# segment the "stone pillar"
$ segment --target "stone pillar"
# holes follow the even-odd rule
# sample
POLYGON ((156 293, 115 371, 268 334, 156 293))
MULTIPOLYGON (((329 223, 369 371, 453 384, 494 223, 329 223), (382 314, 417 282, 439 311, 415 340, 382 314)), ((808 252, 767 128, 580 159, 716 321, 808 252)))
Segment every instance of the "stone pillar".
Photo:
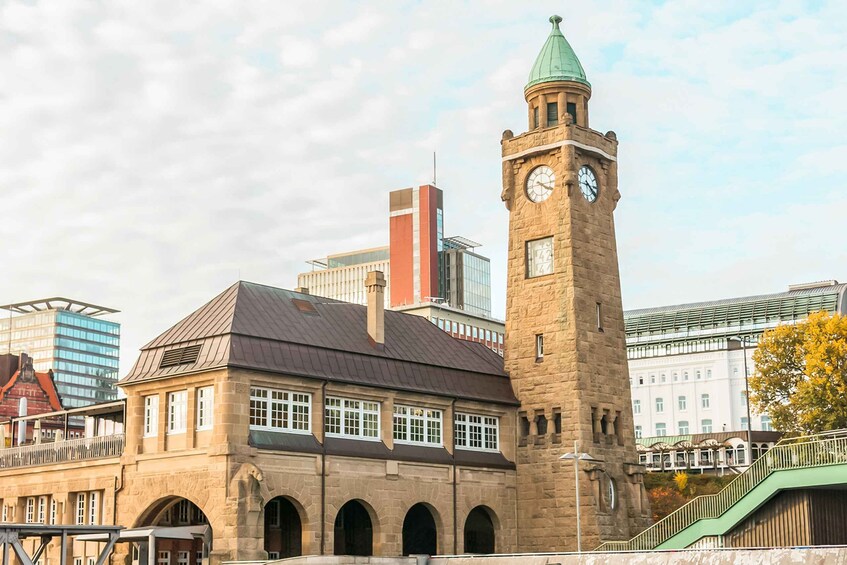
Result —
POLYGON ((540 127, 547 127, 547 111, 546 109, 547 99, 546 95, 542 94, 538 96, 539 116, 540 127))

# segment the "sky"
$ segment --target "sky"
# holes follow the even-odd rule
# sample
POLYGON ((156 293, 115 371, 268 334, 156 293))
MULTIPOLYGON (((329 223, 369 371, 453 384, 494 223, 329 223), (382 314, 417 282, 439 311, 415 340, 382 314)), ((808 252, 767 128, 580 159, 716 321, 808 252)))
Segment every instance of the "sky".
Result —
POLYGON ((111 318, 122 323, 121 375, 128 373, 140 347, 239 279, 293 289, 306 260, 333 253, 388 244, 388 191, 432 181, 432 151, 438 152, 437 185, 444 190, 445 235, 463 235, 484 244, 479 251, 491 258, 494 315, 503 317, 508 214, 501 201, 500 137, 503 130, 526 131, 524 87, 530 69, 550 30, 549 15, 563 15, 562 28, 592 82, 591 127, 618 135, 620 200, 615 216, 625 309, 782 291, 791 283, 847 278, 845 238, 847 151, 847 1, 647 1, 643 0, 440 2, 146 1, 0 2, 0 183, 4 215, 0 228, 0 304, 61 295, 121 310, 111 318))

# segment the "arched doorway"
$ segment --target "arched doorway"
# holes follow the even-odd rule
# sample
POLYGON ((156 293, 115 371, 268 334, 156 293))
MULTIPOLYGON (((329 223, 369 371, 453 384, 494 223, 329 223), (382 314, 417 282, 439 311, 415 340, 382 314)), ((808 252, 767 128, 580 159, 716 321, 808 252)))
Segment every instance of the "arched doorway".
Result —
POLYGON ((432 555, 437 554, 437 532, 435 520, 429 508, 422 503, 417 503, 409 509, 404 519, 402 532, 403 550, 403 555, 421 554, 432 555))
POLYGON ((482 506, 476 506, 469 514, 466 520, 464 530, 464 553, 487 554, 491 554, 495 552, 495 529, 490 510, 482 506))
POLYGON ((336 517, 334 527, 334 555, 346 555, 369 556, 373 554, 373 526, 370 515, 365 507, 358 500, 351 500, 340 509, 336 517))
POLYGON ((296 507, 289 499, 280 496, 273 499, 265 506, 264 519, 264 547, 268 554, 269 559, 277 559, 298 556, 302 555, 302 524, 300 515, 296 507))
MULTIPOLYGON (((195 526, 210 525, 207 517, 199 507, 187 499, 178 497, 167 497, 156 502, 143 512, 134 526, 139 527, 152 526, 173 528, 187 526, 195 526)), ((208 552, 211 548, 212 537, 210 528, 208 540, 209 545, 204 549, 204 539, 199 535, 192 539, 178 539, 156 538, 156 561, 158 565, 202 565, 203 559, 208 557, 208 552)), ((145 554, 148 549, 137 544, 133 544, 131 556, 133 562, 143 565, 147 563, 145 554)))

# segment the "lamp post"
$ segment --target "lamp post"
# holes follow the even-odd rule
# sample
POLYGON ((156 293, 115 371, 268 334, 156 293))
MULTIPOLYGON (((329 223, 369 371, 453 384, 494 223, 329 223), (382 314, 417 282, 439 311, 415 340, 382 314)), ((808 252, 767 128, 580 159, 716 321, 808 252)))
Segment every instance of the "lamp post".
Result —
POLYGON ((582 461, 593 463, 602 463, 604 460, 595 458, 587 453, 579 451, 579 440, 574 440, 574 451, 565 454, 560 457, 559 460, 572 460, 573 464, 575 479, 575 491, 577 538, 577 552, 581 554, 581 527, 579 477, 579 462, 582 461))
POLYGON ((746 451, 747 459, 746 463, 748 467, 752 464, 752 452, 751 437, 752 425, 750 408, 749 389, 749 382, 747 362, 747 345, 749 336, 740 337, 736 336, 728 338, 729 341, 736 341, 740 343, 742 347, 745 390, 745 398, 747 421, 747 442, 746 451))

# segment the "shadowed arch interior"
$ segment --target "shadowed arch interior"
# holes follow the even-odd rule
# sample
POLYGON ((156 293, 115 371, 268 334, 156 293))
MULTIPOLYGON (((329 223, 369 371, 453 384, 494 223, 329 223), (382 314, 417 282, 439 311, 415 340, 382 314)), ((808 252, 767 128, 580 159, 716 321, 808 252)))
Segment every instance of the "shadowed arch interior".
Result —
POLYGON ((281 496, 273 499, 265 506, 264 521, 264 548, 268 553, 270 559, 302 556, 302 523, 300 515, 294 504, 286 498, 281 496))
POLYGON ((405 516, 402 533, 403 549, 403 555, 423 554, 432 555, 437 554, 437 530, 435 521, 431 511, 421 502, 411 507, 405 516))
POLYGON ((469 514, 465 523, 464 532, 464 553, 491 554, 495 552, 495 532, 494 523, 488 509, 482 506, 476 506, 469 514))
POLYGON ((367 509, 357 500, 351 500, 340 509, 336 517, 334 527, 334 555, 346 555, 369 556, 373 554, 373 525, 367 509))

